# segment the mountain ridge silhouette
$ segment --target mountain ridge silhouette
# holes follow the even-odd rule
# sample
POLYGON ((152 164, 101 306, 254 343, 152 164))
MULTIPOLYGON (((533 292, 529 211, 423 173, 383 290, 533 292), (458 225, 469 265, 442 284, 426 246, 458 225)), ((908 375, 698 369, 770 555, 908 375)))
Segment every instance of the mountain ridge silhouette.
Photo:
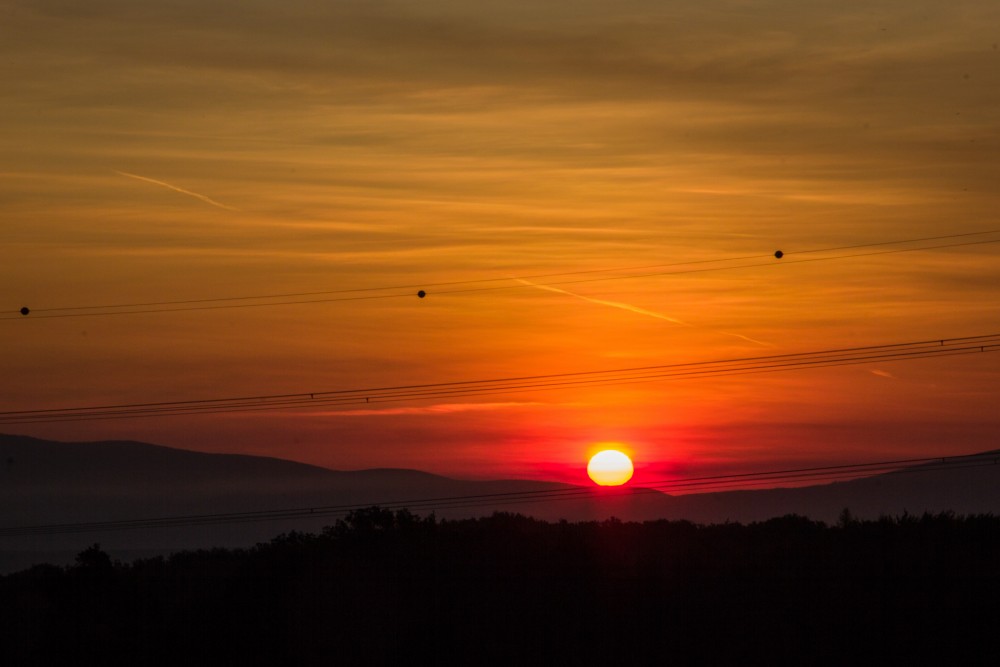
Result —
MULTIPOLYGON (((793 513, 833 523, 845 508, 857 517, 951 511, 959 514, 1000 513, 1000 465, 940 470, 928 465, 846 481, 789 488, 721 491, 672 495, 636 486, 611 492, 595 487, 531 480, 461 480, 412 469, 382 468, 349 471, 335 470, 274 457, 199 452, 135 441, 62 442, 0 433, 0 528, 324 507, 365 506, 476 496, 475 500, 422 508, 416 503, 413 512, 447 519, 487 515, 495 511, 516 512, 548 521, 684 519, 696 523, 753 522, 793 513)), ((289 530, 317 531, 336 520, 330 514, 273 521, 198 525, 78 534, 44 534, 18 537, 0 536, 0 571, 8 571, 45 552, 69 559, 81 546, 99 540, 112 553, 169 551, 179 549, 248 546, 289 530)))

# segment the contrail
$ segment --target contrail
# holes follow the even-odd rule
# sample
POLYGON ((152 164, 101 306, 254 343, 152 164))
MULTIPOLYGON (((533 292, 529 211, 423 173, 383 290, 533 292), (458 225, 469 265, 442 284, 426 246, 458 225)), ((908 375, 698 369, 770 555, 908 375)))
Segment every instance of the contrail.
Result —
POLYGON ((757 340, 742 334, 735 333, 722 331, 717 331, 717 333, 738 338, 760 346, 773 348, 778 346, 773 344, 757 340))
MULTIPOLYGON (((670 322, 679 326, 695 327, 695 325, 657 312, 644 309, 625 303, 592 298, 555 287, 534 283, 521 278, 516 278, 517 281, 525 285, 577 298, 589 302, 616 308, 670 322)), ((714 331, 719 334, 734 337, 765 347, 775 347, 772 344, 760 341, 741 334, 721 331, 714 331)))
POLYGON ((604 305, 655 318, 664 320, 680 326, 686 326, 691 327, 693 325, 675 318, 624 303, 592 298, 555 287, 534 283, 524 279, 519 278, 515 279, 522 284, 544 290, 562 294, 600 305, 604 305))
POLYGON ((239 211, 239 209, 223 204, 204 195, 184 189, 168 183, 158 180, 131 173, 115 170, 117 174, 134 179, 151 183, 164 187, 177 192, 191 196, 216 207, 231 211, 239 211))

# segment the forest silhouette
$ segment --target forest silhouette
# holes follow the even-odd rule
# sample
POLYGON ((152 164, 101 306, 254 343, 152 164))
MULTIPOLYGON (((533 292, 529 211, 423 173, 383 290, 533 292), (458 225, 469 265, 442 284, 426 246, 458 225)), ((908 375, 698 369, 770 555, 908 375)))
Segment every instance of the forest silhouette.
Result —
POLYGON ((115 561, 96 544, 82 551, 71 566, 38 565, 0 578, 0 616, 5 664, 67 664, 97 660, 102 664, 550 664, 822 663, 928 661, 989 662, 1000 604, 1000 516, 929 514, 857 520, 846 510, 834 526, 791 515, 751 524, 699 525, 685 521, 551 523, 506 512, 478 519, 444 520, 374 507, 356 511, 317 534, 291 532, 250 548, 189 551, 126 563, 115 561))

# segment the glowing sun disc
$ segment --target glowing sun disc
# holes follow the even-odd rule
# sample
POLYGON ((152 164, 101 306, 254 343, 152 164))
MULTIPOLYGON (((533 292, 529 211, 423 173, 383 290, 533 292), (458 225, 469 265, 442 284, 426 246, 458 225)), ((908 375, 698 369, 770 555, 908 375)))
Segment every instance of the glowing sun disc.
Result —
POLYGON ((603 486, 616 486, 624 484, 632 477, 634 470, 632 462, 627 455, 617 450, 603 450, 594 455, 588 463, 587 470, 589 477, 597 484, 603 486))

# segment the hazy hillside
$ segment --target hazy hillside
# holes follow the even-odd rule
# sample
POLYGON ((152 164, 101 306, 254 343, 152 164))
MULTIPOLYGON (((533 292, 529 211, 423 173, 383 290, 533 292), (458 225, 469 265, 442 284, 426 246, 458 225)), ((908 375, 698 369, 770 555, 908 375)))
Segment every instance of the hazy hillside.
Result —
POLYGON ((749 490, 675 497, 666 518, 683 518, 698 522, 711 523, 726 520, 744 522, 761 520, 789 513, 794 513, 829 522, 836 521, 841 511, 847 507, 857 517, 876 518, 882 515, 919 514, 926 512, 952 511, 958 514, 1000 513, 1000 465, 982 465, 941 469, 932 465, 912 466, 902 471, 876 475, 862 479, 791 489, 749 490))
MULTIPOLYGON (((945 511, 1000 514, 1000 465, 893 473, 858 480, 802 488, 720 492, 674 496, 639 488, 612 492, 557 483, 520 480, 476 481, 456 480, 419 471, 391 469, 337 471, 273 458, 193 452, 131 441, 64 443, 0 434, 0 528, 310 508, 345 508, 349 506, 406 504, 410 501, 435 500, 430 505, 410 504, 415 513, 454 518, 487 515, 497 510, 517 512, 543 519, 575 521, 616 517, 626 520, 685 519, 700 523, 747 522, 793 513, 832 523, 845 507, 859 517, 945 511)), ((68 561, 83 546, 97 541, 121 558, 177 548, 250 545, 289 530, 317 531, 335 520, 337 514, 321 513, 289 519, 79 533, 0 537, 0 571, 23 566, 40 558, 68 561)))
MULTIPOLYGON (((439 517, 466 517, 492 513, 509 494, 581 489, 565 484, 520 480, 462 481, 413 470, 385 469, 338 471, 271 458, 194 452, 129 441, 78 443, 55 442, 21 436, 0 435, 0 528, 307 508, 324 508, 399 503, 416 500, 494 496, 497 502, 470 506, 468 500, 459 500, 457 507, 435 507, 439 517)), ((335 515, 318 513, 316 517, 149 529, 9 537, 0 536, 0 572, 29 564, 39 558, 67 561, 84 545, 98 541, 119 557, 161 552, 166 549, 223 546, 247 546, 290 530, 317 531, 335 520, 335 515)), ((650 503, 667 496, 638 494, 634 499, 620 498, 611 503, 596 503, 591 498, 539 504, 535 513, 531 504, 509 505, 510 509, 552 518, 567 516, 590 518, 609 512, 623 516, 656 513, 650 503)))

